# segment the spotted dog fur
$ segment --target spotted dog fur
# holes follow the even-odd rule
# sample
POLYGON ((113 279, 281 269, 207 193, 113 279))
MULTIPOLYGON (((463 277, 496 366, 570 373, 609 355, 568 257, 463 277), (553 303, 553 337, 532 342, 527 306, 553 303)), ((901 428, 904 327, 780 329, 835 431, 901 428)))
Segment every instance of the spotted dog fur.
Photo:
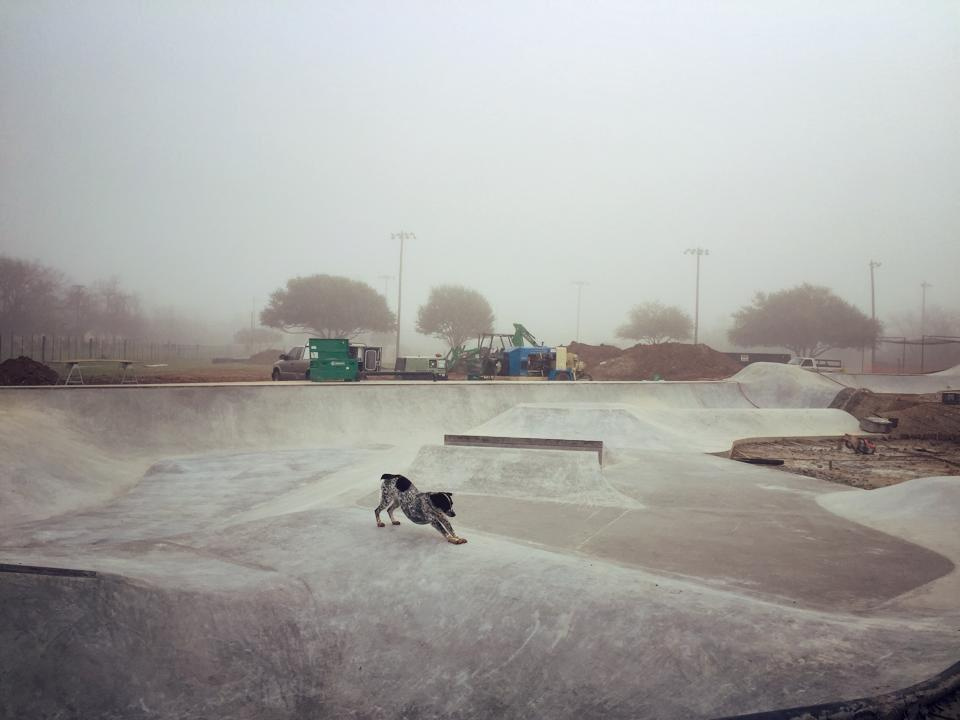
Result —
POLYGON ((417 524, 430 524, 443 535, 446 540, 453 544, 467 543, 466 539, 457 536, 445 516, 454 517, 452 494, 447 492, 420 493, 409 479, 401 475, 391 474, 382 474, 381 479, 381 503, 374 511, 378 528, 386 527, 380 519, 380 514, 385 508, 393 526, 401 524, 393 517, 393 511, 399 507, 410 521, 417 524))

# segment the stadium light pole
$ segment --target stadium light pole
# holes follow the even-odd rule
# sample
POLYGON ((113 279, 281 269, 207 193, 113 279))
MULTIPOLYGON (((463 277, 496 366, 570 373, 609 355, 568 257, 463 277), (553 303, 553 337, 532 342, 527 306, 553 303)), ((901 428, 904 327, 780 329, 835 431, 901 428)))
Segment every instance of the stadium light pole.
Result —
POLYGON ((698 345, 699 313, 699 295, 700 273, 700 258, 705 255, 709 255, 709 250, 699 247, 694 248, 689 248, 684 251, 684 254, 688 254, 696 256, 696 273, 695 306, 694 341, 694 345, 698 345))
POLYGON ((925 281, 921 283, 922 293, 921 316, 921 337, 924 337, 926 328, 925 325, 926 303, 926 292, 928 288, 933 287, 933 285, 925 281))
MULTIPOLYGON (((879 267, 883 264, 877 261, 869 260, 870 278, 871 304, 871 318, 875 328, 876 326, 875 297, 875 287, 874 274, 875 268, 879 267)), ((874 340, 871 351, 871 372, 874 372, 875 364, 876 336, 874 340)))
POLYGON ((379 275, 378 278, 384 281, 384 297, 387 298, 389 297, 389 282, 396 276, 389 275, 383 274, 385 275, 379 275))
POLYGON ((415 234, 404 231, 401 231, 396 233, 392 233, 392 239, 400 239, 399 269, 398 278, 397 324, 395 358, 395 368, 400 355, 401 312, 402 294, 402 281, 404 241, 408 239, 416 239, 415 234))
POLYGON ((577 310, 576 337, 576 341, 580 343, 580 330, 581 326, 580 322, 581 318, 581 305, 582 287, 590 283, 583 281, 573 281, 572 284, 576 285, 578 289, 577 298, 577 310))

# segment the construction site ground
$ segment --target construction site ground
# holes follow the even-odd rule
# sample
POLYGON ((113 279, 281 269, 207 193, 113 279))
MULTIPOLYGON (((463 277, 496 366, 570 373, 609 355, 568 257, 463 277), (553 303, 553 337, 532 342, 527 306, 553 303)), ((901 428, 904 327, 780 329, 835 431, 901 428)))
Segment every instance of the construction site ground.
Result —
POLYGON ((896 420, 897 426, 888 433, 870 436, 876 452, 869 454, 859 454, 834 437, 824 438, 769 438, 738 441, 728 455, 742 461, 775 461, 783 464, 770 465, 784 471, 867 489, 879 488, 920 477, 960 475, 960 406, 943 404, 941 393, 912 394, 876 393, 864 390, 842 392, 832 405, 848 412, 858 418, 879 417, 896 420))

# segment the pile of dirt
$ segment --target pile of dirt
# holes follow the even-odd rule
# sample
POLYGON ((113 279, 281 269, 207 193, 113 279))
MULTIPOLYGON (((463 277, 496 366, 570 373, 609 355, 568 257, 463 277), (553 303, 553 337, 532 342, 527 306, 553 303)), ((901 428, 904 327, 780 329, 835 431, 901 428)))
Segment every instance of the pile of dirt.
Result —
POLYGON ((727 356, 703 344, 664 343, 655 345, 639 344, 614 354, 614 346, 589 346, 576 343, 578 356, 583 351, 582 357, 588 363, 587 372, 596 380, 710 380, 730 377, 742 369, 741 365, 727 356), (589 362, 588 357, 595 353, 599 356, 601 352, 609 356, 595 363, 589 362))
POLYGON ((276 349, 267 349, 250 356, 248 362, 252 364, 273 365, 284 351, 276 349))
POLYGON ((897 420, 897 426, 888 435, 893 438, 902 437, 928 437, 955 438, 960 437, 960 406, 942 404, 940 393, 920 394, 898 394, 876 393, 862 389, 857 390, 847 389, 839 393, 832 406, 846 411, 860 419, 871 416, 876 416, 897 420))
POLYGON ((46 365, 25 356, 21 356, 15 359, 11 358, 0 364, 0 385, 56 385, 60 379, 58 373, 46 365))
POLYGON ((590 373, 592 368, 596 368, 601 363, 616 357, 622 354, 623 350, 618 347, 611 345, 600 344, 599 346, 594 346, 573 341, 567 344, 568 351, 577 355, 580 360, 586 363, 587 367, 587 372, 590 373))

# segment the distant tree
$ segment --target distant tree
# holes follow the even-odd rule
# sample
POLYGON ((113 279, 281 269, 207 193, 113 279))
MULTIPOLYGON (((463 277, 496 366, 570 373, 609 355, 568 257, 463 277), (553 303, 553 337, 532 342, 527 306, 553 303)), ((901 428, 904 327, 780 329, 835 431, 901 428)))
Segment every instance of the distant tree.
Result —
POLYGON ((889 330, 893 335, 918 339, 923 335, 960 336, 960 311, 947 309, 938 305, 927 305, 922 324, 920 312, 911 310, 895 313, 889 319, 889 330))
POLYGON ((64 276, 58 271, 39 263, 0 255, 0 332, 19 334, 54 332, 64 324, 63 301, 64 276))
POLYGON ((419 333, 432 336, 445 341, 450 348, 460 347, 469 339, 491 330, 494 316, 488 301, 478 291, 455 285, 443 285, 432 288, 427 302, 419 308, 416 328, 419 333))
POLYGON ((88 329, 98 334, 128 337, 142 336, 146 322, 141 310, 139 297, 135 293, 125 290, 121 285, 118 277, 114 277, 94 283, 92 290, 87 294, 93 306, 92 317, 92 326, 88 329))
POLYGON ((269 344, 281 340, 282 335, 279 333, 264 327, 258 327, 254 328, 244 328, 237 331, 234 335, 234 342, 248 346, 269 344))
POLYGON ((319 337, 349 338, 367 331, 385 332, 395 327, 395 317, 387 306, 385 298, 365 283, 351 280, 345 277, 319 274, 289 279, 285 287, 272 292, 268 306, 261 312, 260 321, 263 326, 279 328, 286 332, 303 332, 315 334, 319 337))
POLYGON ((181 344, 210 344, 212 335, 222 336, 219 330, 211 330, 206 321, 200 319, 194 314, 189 314, 169 304, 152 309, 144 330, 143 336, 166 342, 181 344))
POLYGON ((693 324, 691 318, 679 308, 674 306, 665 306, 658 302, 648 302, 634 307, 629 311, 627 323, 618 328, 616 336, 646 342, 650 344, 657 344, 671 340, 684 340, 692 335, 693 324))
POLYGON ((729 340, 742 346, 779 346, 789 349, 797 356, 816 357, 832 348, 856 348, 872 346, 880 332, 880 324, 874 322, 862 312, 836 295, 826 287, 804 284, 793 288, 769 294, 757 292, 752 305, 745 306, 733 314, 734 326, 728 333, 729 340))

